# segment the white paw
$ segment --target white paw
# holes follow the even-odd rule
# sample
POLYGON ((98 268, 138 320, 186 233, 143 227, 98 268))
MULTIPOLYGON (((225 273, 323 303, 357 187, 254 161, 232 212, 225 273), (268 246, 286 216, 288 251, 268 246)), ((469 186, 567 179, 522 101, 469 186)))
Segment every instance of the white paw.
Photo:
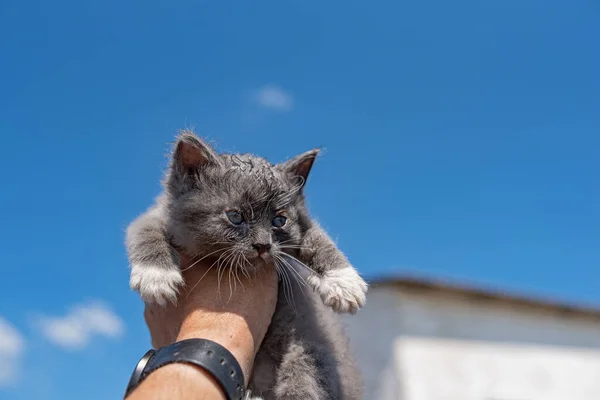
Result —
POLYGON ((308 282, 320 295, 324 304, 339 313, 349 313, 353 314, 359 310, 366 302, 366 294, 368 287, 366 283, 352 267, 343 268, 328 271, 321 277, 314 274, 308 278, 308 282))
POLYGON ((149 265, 138 264, 131 266, 130 287, 139 293, 144 302, 151 304, 155 303, 164 307, 169 303, 176 304, 177 300, 178 290, 184 283, 183 277, 179 269, 167 268, 154 265, 149 265))

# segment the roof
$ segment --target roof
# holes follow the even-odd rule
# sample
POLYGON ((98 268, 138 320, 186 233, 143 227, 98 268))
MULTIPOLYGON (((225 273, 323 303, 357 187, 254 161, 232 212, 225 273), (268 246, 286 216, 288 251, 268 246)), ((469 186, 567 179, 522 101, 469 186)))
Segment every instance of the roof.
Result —
POLYGON ((392 286, 402 290, 419 291, 428 291, 467 298, 471 300, 499 303, 512 306, 516 306, 562 314, 566 316, 579 317, 600 321, 600 307, 589 305, 569 303, 541 297, 531 296, 478 286, 457 283, 445 280, 413 275, 397 275, 388 277, 381 277, 368 280, 371 287, 392 286))

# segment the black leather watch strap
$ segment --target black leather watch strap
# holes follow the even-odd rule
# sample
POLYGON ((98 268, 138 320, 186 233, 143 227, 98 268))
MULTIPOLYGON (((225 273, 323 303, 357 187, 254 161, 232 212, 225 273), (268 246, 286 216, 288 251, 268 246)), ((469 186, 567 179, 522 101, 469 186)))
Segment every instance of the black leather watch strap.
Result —
POLYGON ((147 377, 153 371, 165 365, 173 363, 186 363, 198 366, 212 375, 226 395, 228 400, 242 400, 244 393, 244 379, 243 372, 237 361, 227 349, 215 342, 205 339, 187 339, 160 348, 155 351, 149 351, 139 362, 130 380, 125 397, 147 377), (145 365, 141 365, 146 361, 145 365))

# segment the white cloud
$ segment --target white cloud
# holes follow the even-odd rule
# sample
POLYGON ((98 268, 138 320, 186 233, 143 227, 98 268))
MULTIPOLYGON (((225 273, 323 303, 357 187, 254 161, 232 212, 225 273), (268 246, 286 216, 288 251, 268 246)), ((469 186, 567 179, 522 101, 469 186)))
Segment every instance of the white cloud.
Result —
POLYGON ((11 385, 16 379, 22 355, 24 351, 25 341, 20 332, 7 321, 0 316, 0 387, 11 385))
POLYGON ((289 94, 279 87, 275 85, 268 85, 258 90, 256 97, 256 101, 263 107, 278 111, 289 111, 293 108, 294 102, 293 97, 289 94))
POLYGON ((81 349, 87 346, 94 336, 103 336, 111 338, 118 338, 124 333, 124 325, 122 321, 108 306, 103 303, 97 301, 75 306, 71 310, 67 315, 60 317, 52 317, 44 316, 38 318, 37 324, 44 336, 53 343, 61 347, 71 349, 81 349))

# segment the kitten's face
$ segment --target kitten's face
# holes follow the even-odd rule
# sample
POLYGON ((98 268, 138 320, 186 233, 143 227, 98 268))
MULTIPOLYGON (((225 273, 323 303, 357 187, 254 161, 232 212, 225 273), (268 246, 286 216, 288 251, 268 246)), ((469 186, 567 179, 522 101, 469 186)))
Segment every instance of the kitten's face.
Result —
MULTIPOLYGON (((302 188, 317 152, 305 154, 287 163, 275 166, 260 158, 247 155, 217 155, 213 153, 203 153, 189 165, 185 165, 185 157, 182 153, 191 149, 184 149, 189 143, 180 144, 188 139, 192 146, 208 146, 197 138, 183 135, 174 156, 174 162, 169 179, 168 191, 171 198, 170 218, 175 234, 175 242, 183 246, 195 258, 219 259, 220 263, 245 268, 259 267, 268 263, 281 263, 281 252, 295 255, 307 228, 308 218, 302 194, 302 188)), ((206 147, 201 147, 203 151, 213 151, 206 147)))

